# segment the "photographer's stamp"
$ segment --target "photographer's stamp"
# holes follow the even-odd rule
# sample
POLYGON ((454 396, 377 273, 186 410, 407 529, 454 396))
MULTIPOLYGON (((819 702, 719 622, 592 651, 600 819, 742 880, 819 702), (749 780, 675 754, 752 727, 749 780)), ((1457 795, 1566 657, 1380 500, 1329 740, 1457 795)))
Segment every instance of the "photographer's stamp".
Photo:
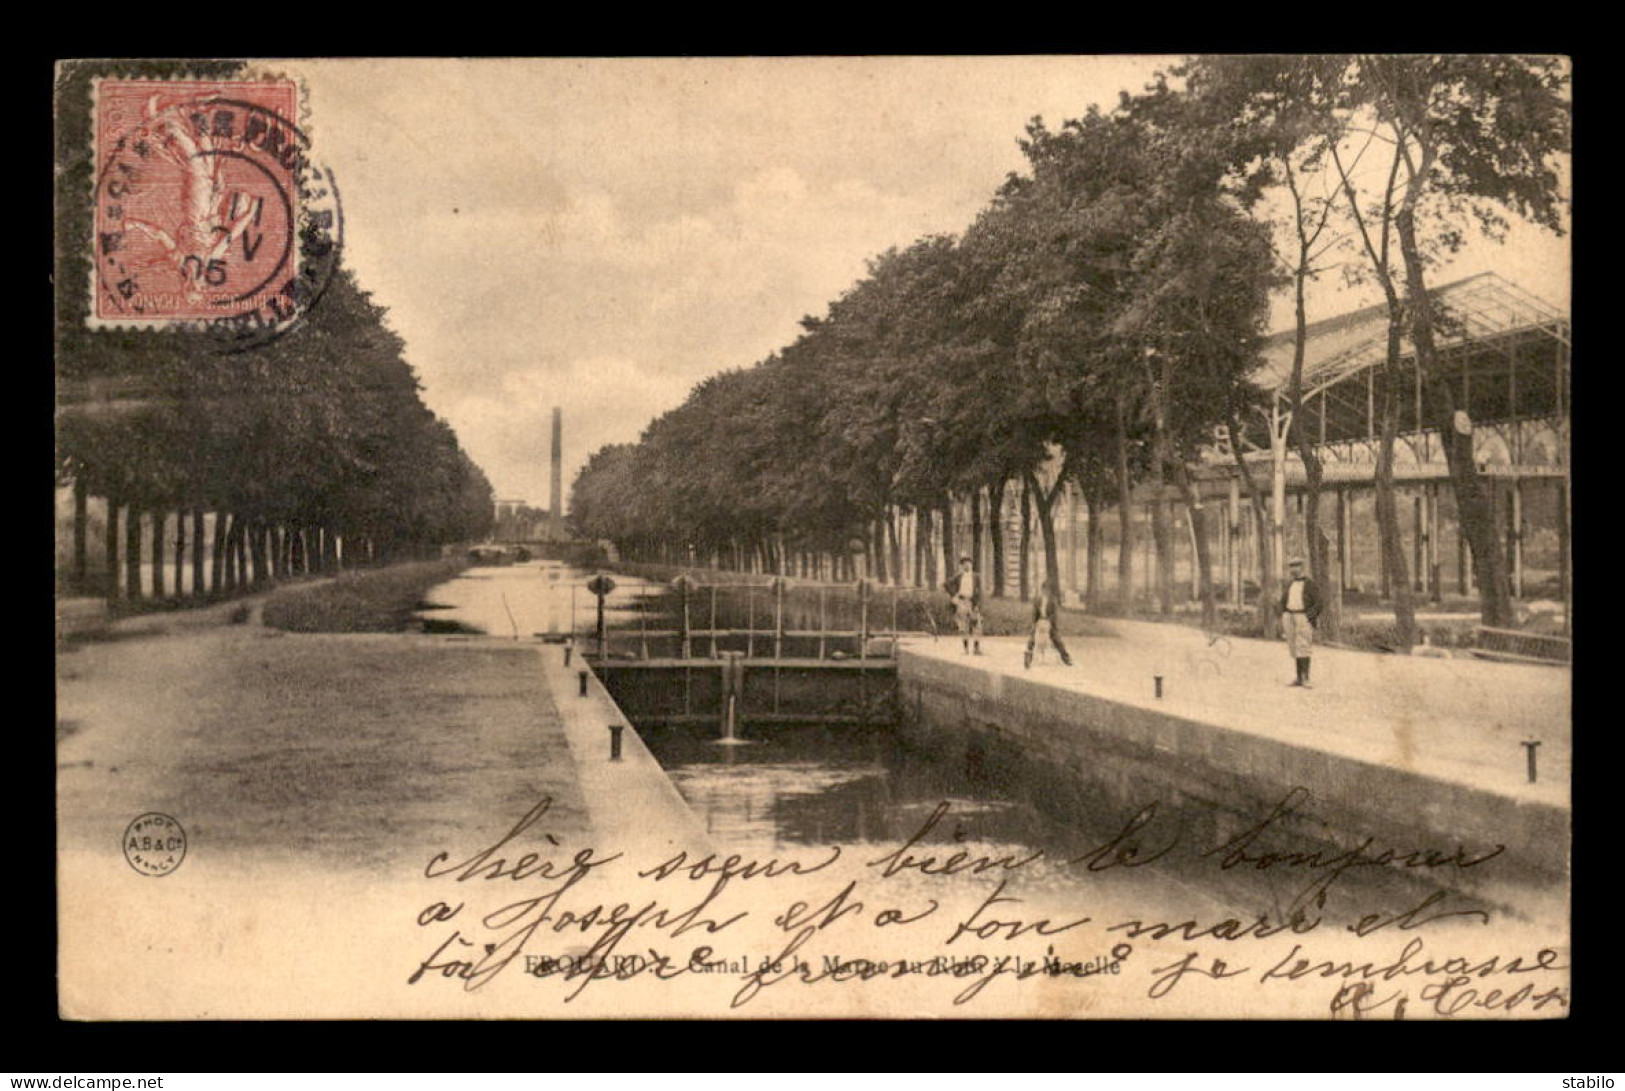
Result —
POLYGON ((159 812, 149 812, 134 819, 125 830, 123 837, 123 849, 126 860, 138 874, 151 877, 162 877, 175 871, 185 859, 188 843, 185 830, 175 818, 159 812))

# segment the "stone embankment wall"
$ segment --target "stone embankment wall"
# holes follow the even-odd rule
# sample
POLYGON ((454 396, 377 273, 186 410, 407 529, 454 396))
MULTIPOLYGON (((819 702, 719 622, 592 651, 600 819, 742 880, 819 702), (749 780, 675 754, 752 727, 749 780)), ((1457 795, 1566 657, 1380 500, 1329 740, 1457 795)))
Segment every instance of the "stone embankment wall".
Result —
MULTIPOLYGON (((1263 820, 1297 788, 1308 792, 1248 851, 1343 851, 1371 838, 1369 856, 1391 847, 1397 855, 1419 849, 1478 855, 1498 844, 1507 845, 1493 872, 1501 876, 1560 878, 1565 872, 1570 833, 1568 809, 1220 727, 1159 710, 904 651, 899 656, 900 729, 909 741, 948 761, 962 761, 971 776, 1020 787, 1042 811, 1086 828, 1115 830, 1140 808, 1156 801, 1160 815, 1142 834, 1148 851, 1177 826, 1186 846, 1221 846, 1263 820)), ((1493 869, 1448 870, 1467 882, 1493 869)))

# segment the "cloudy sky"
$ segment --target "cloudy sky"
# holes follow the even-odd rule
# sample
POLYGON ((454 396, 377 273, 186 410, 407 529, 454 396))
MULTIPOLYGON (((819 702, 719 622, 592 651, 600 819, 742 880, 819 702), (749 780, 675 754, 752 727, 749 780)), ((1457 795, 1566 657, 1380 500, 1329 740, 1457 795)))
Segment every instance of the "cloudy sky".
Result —
MULTIPOLYGON (((500 496, 547 505, 549 418, 555 404, 565 412, 565 489, 589 453, 606 443, 634 440, 653 417, 680 403, 696 382, 719 370, 751 364, 796 337, 800 316, 816 313, 863 274, 865 259, 931 232, 959 233, 1022 159, 1017 143, 1027 119, 1038 114, 1053 124, 1141 87, 1168 58, 822 59, 304 62, 309 130, 343 190, 347 260, 403 337, 431 408, 449 420, 500 496)), ((1505 247, 1477 246, 1440 278, 1494 268, 1555 303, 1568 303, 1567 243, 1524 228, 1505 247)), ((1366 300, 1325 290, 1325 314, 1366 300)))

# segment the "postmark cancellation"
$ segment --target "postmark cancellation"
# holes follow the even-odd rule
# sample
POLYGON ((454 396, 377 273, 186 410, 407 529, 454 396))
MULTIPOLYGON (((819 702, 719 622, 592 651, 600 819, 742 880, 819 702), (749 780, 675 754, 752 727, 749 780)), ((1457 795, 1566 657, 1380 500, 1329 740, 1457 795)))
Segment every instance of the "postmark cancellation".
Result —
POLYGON ((205 331, 252 336, 287 328, 319 297, 336 264, 343 221, 331 173, 312 160, 310 138, 300 126, 302 91, 294 79, 269 76, 218 80, 104 78, 94 82, 94 209, 92 220, 93 269, 88 320, 91 327, 205 331))

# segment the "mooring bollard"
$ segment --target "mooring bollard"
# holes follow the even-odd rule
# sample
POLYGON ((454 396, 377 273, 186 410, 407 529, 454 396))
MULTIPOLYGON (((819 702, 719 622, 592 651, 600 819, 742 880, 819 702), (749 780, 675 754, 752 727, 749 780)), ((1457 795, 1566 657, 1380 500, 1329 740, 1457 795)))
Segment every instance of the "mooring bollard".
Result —
POLYGON ((588 673, 585 669, 578 672, 579 686, 579 696, 583 697, 587 696, 588 690, 588 673))
POLYGON ((597 652, 600 657, 606 655, 605 599, 616 587, 615 581, 606 575, 599 574, 587 583, 587 589, 595 595, 597 602, 596 627, 597 652))
POLYGON ((1157 699, 1163 698, 1163 675, 1154 675, 1154 692, 1157 699))
POLYGON ((609 726, 611 744, 610 751, 610 761, 622 761, 622 733, 624 729, 624 725, 612 722, 609 726))
POLYGON ((1537 740, 1528 740, 1521 743, 1526 749, 1528 782, 1534 784, 1537 780, 1537 759, 1536 750, 1542 744, 1537 740))

